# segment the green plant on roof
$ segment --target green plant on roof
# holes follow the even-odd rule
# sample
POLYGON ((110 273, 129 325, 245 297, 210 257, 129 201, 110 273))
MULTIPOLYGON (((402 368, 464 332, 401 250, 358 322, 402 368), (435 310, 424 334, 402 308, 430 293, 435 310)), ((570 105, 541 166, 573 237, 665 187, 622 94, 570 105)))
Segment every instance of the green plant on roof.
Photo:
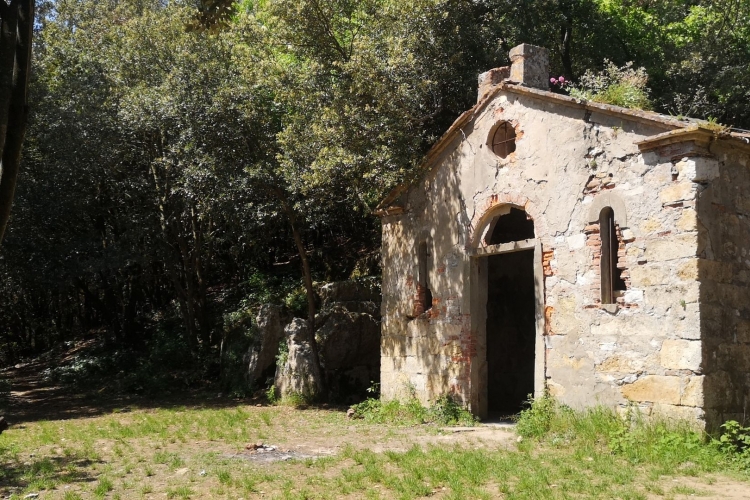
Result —
POLYGON ((570 84, 567 89, 572 97, 580 99, 634 109, 651 110, 652 105, 649 95, 650 90, 646 86, 648 78, 645 68, 633 68, 633 63, 629 62, 620 67, 605 58, 605 67, 601 72, 586 71, 577 84, 570 84))
POLYGON ((707 121, 701 123, 701 127, 708 129, 715 133, 720 134, 729 130, 730 128, 729 126, 722 124, 718 122, 717 118, 713 117, 709 117, 707 121))

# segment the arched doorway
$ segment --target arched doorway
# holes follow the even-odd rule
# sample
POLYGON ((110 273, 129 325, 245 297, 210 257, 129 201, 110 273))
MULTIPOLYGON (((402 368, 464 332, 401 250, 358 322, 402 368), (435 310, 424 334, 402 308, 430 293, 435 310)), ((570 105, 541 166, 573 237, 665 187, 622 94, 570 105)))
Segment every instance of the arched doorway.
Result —
MULTIPOLYGON (((489 414, 502 416, 517 413, 534 389, 535 332, 534 248, 525 250, 494 254, 487 257, 486 349, 487 371, 487 400, 489 414)), ((486 244, 491 245, 534 239, 534 224, 521 209, 511 208, 510 213, 497 217, 493 229, 486 235, 486 244)))
POLYGON ((519 412, 529 396, 539 395, 543 391, 544 379, 543 311, 544 307, 541 258, 541 247, 536 237, 534 220, 522 208, 507 205, 495 208, 483 221, 481 235, 475 243, 476 248, 471 252, 474 259, 474 277, 472 313, 473 324, 478 336, 478 360, 481 367, 475 379, 480 417, 502 418, 519 412))

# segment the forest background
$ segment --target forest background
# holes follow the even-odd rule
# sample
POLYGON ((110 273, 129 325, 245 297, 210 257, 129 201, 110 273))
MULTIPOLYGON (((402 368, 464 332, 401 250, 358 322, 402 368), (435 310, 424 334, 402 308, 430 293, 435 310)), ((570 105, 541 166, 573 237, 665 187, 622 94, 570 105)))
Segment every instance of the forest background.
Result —
POLYGON ((475 104, 478 73, 508 64, 508 50, 521 42, 550 48, 553 75, 573 82, 611 62, 645 67, 654 111, 701 118, 750 129, 750 0, 243 0, 207 30, 196 0, 58 0, 37 2, 30 90, 30 118, 12 216, 0 252, 0 366, 85 338, 98 340, 101 353, 81 359, 53 376, 82 380, 106 373, 118 373, 122 389, 135 390, 173 383, 158 373, 184 369, 186 386, 217 378, 241 358, 243 342, 252 336, 254 310, 262 303, 282 303, 315 326, 316 283, 379 275, 380 222, 370 212, 389 188, 413 175, 422 156, 459 114, 475 104))

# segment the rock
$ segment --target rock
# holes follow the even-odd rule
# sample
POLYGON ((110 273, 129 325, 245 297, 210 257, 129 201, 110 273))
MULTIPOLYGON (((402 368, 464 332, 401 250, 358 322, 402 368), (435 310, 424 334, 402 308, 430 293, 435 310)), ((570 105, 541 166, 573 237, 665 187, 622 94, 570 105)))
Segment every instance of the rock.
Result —
POLYGON ((362 279, 330 283, 320 288, 320 295, 322 300, 320 317, 326 320, 317 333, 322 363, 329 391, 335 400, 353 402, 367 397, 367 388, 380 380, 380 308, 381 296, 379 284, 374 280, 362 279))
POLYGON ((321 287, 319 293, 322 299, 321 310, 324 311, 342 307, 348 311, 353 312, 365 312, 374 315, 379 314, 381 299, 380 289, 376 282, 368 280, 349 280, 329 283, 321 287))
POLYGON ((288 353, 286 357, 286 361, 283 365, 277 366, 274 384, 278 393, 283 397, 289 395, 295 395, 311 399, 316 395, 317 389, 314 377, 312 351, 308 341, 307 325, 305 321, 295 317, 290 324, 285 327, 284 331, 286 338, 288 353))
POLYGON ((351 312, 343 308, 337 308, 330 316, 328 320, 318 333, 321 343, 321 356, 329 388, 334 396, 355 396, 359 399, 367 396, 366 390, 374 382, 379 381, 380 369, 380 320, 369 313, 351 312))
POLYGON ((257 331, 257 337, 245 357, 247 369, 247 380, 250 385, 262 384, 268 376, 272 375, 276 366, 276 359, 279 343, 284 337, 284 325, 287 319, 284 314, 282 306, 266 304, 261 306, 256 317, 257 331))

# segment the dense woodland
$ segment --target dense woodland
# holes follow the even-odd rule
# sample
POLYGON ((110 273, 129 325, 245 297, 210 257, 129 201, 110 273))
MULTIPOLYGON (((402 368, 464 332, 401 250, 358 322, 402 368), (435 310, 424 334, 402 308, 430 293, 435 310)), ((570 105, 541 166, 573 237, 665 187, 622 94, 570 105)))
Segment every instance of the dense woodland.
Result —
POLYGON ((740 128, 750 127, 750 0, 243 0, 218 13, 192 0, 37 0, 29 99, 30 115, 11 218, 0 251, 0 364, 6 364, 79 338, 97 338, 113 352, 169 352, 151 365, 209 368, 226 339, 237 330, 249 331, 253 308, 264 302, 283 303, 314 325, 316 283, 379 274, 379 222, 370 211, 393 185, 415 175, 420 158, 458 115, 475 103, 477 74, 508 63, 508 50, 523 41, 550 48, 553 74, 574 82, 611 62, 645 68, 654 111, 703 118, 740 128))

